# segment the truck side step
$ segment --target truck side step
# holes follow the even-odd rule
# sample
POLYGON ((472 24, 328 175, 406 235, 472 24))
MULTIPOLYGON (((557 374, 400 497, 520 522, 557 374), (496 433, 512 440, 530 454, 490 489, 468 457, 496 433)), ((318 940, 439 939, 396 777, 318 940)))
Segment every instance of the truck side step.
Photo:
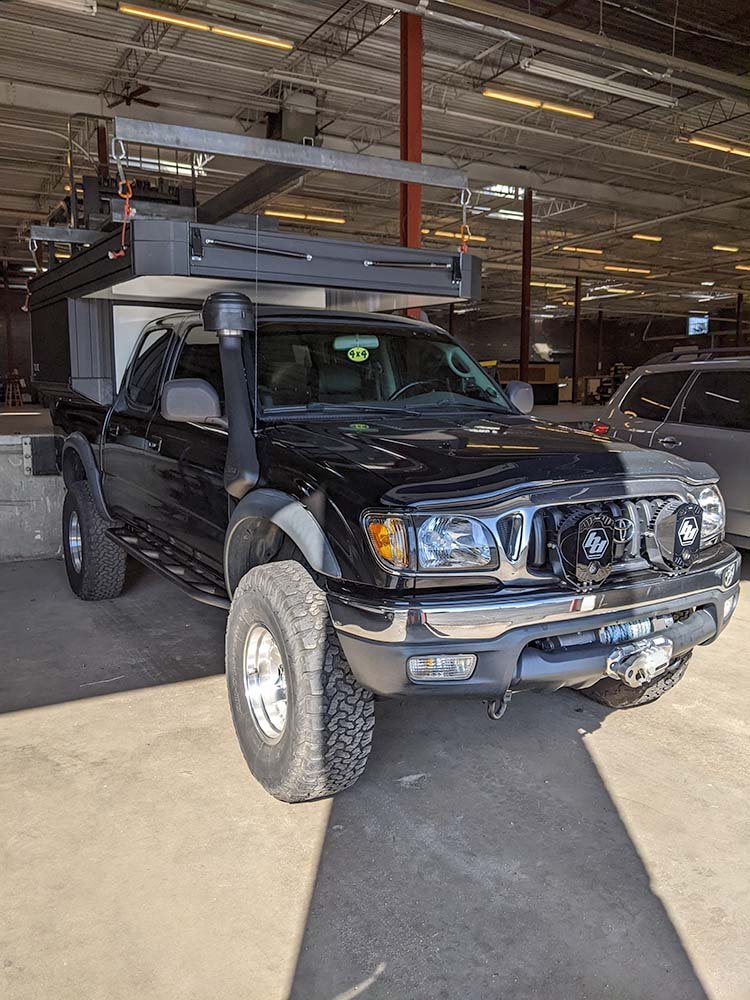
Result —
POLYGON ((171 581, 191 597, 200 602, 228 610, 230 603, 223 580, 184 552, 150 532, 139 530, 131 526, 115 526, 106 533, 130 555, 171 581))

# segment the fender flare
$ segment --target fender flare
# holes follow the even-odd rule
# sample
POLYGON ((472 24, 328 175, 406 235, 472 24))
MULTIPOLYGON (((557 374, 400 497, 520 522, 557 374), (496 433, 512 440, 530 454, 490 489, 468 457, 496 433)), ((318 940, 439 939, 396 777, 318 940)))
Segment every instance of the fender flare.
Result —
POLYGON ((285 532, 300 550, 313 570, 329 577, 341 578, 342 574, 338 561, 322 528, 310 510, 299 501, 287 494, 273 489, 261 488, 251 491, 242 499, 233 512, 226 532, 224 550, 224 569, 227 591, 231 595, 233 590, 229 563, 233 540, 243 524, 253 518, 264 517, 285 532))
POLYGON ((91 444, 81 431, 76 431, 64 439, 62 450, 62 472, 66 488, 70 487, 71 483, 66 475, 66 466, 65 459, 66 453, 74 452, 82 464, 86 480, 90 488, 94 503, 100 516, 110 524, 114 522, 107 509, 103 494, 101 482, 101 476, 91 444))

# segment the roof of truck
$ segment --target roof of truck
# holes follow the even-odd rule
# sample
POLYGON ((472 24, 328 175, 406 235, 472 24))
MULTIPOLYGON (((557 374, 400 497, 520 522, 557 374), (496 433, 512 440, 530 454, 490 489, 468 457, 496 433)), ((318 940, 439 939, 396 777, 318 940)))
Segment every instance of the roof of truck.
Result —
MULTIPOLYGON (((318 309, 306 307, 257 304, 257 317, 262 320, 282 318, 301 320, 331 320, 358 323, 379 322, 402 326, 410 326, 417 330, 441 330, 434 324, 407 317, 385 313, 318 309)), ((201 314, 200 310, 184 310, 166 314, 159 320, 194 317, 199 318, 201 314)))

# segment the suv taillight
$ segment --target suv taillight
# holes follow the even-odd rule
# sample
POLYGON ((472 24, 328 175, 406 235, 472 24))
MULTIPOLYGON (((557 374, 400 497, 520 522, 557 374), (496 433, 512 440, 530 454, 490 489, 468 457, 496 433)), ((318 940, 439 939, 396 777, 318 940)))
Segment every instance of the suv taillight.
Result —
POLYGON ((594 434, 602 436, 608 434, 610 429, 610 425, 603 421, 597 419, 593 422, 591 430, 594 434))

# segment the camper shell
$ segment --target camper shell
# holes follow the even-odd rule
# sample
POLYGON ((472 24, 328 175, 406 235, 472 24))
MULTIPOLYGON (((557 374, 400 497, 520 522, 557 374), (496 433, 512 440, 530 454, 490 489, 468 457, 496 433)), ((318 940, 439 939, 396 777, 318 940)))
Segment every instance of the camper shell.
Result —
POLYGON ((481 260, 467 253, 413 249, 309 236, 278 230, 262 217, 248 216, 247 227, 204 225, 188 221, 133 219, 128 225, 123 248, 119 228, 30 281, 33 382, 47 396, 73 392, 107 406, 111 401, 138 333, 149 320, 172 310, 200 308, 208 294, 219 291, 242 291, 256 304, 268 303, 312 309, 366 312, 386 312, 479 298, 481 290, 481 260))

